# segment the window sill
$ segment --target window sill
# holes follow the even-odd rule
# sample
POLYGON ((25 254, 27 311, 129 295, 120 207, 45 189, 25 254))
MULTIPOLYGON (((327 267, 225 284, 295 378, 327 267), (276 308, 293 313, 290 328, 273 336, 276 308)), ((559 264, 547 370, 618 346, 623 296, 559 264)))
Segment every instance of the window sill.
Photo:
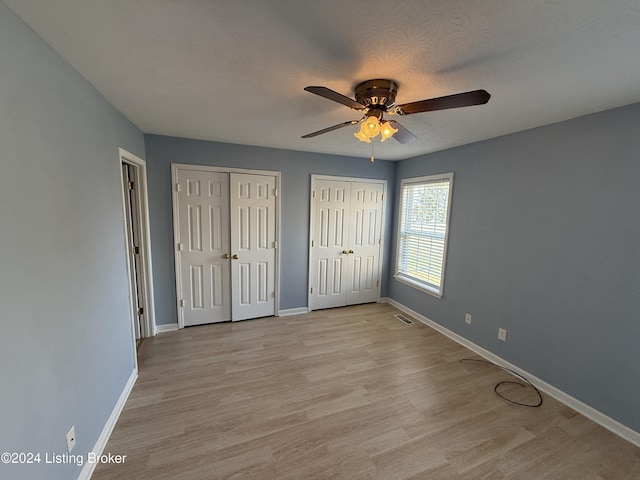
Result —
POLYGON ((443 296, 442 292, 437 290, 422 283, 413 280, 404 276, 398 275, 394 275, 394 277, 397 281, 405 284, 436 297, 437 298, 442 298, 443 296))

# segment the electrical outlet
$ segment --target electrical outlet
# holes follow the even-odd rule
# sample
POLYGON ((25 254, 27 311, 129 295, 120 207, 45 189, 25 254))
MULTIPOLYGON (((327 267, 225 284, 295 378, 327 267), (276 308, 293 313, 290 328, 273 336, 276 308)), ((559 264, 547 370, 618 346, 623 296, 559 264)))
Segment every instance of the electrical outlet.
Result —
POLYGON ((499 328, 498 333, 498 339, 504 342, 506 342, 507 334, 507 330, 502 328, 499 328))
POLYGON ((75 446, 76 443, 75 428, 73 425, 66 435, 68 453, 72 453, 71 452, 75 446))
POLYGON ((465 316, 465 323, 467 324, 471 324, 472 322, 472 317, 470 313, 466 313, 465 316))

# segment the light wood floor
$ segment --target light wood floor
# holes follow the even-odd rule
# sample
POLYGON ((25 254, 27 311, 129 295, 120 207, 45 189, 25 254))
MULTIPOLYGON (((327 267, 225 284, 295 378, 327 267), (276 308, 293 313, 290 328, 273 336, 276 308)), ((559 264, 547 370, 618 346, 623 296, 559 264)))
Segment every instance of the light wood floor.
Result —
MULTIPOLYGON (((640 450, 544 394, 544 405, 537 409, 514 406, 497 397, 492 390, 496 382, 513 377, 490 366, 458 361, 474 354, 422 324, 405 325, 393 316, 398 311, 388 305, 371 304, 294 316, 194 327, 145 340, 139 352, 139 378, 104 452, 128 455, 123 465, 98 465, 92 480, 235 479, 450 479, 587 480, 640 479, 640 450)), ((534 401, 538 398, 518 386, 509 393, 523 401, 534 401)))

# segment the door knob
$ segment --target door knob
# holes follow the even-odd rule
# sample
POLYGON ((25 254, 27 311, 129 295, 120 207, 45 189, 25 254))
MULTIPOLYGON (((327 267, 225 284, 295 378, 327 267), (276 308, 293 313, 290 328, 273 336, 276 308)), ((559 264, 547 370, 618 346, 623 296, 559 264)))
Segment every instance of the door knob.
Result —
POLYGON ((351 248, 348 252, 350 254, 354 254, 354 252, 351 248))
POLYGON ((342 253, 343 254, 348 254, 349 252, 347 250, 343 250, 342 253))
POLYGON ((232 257, 232 258, 237 260, 238 258, 239 260, 239 256, 236 254, 235 253, 232 257))
POLYGON ((229 259, 230 257, 230 255, 228 254, 224 254, 223 257, 225 259, 229 259))

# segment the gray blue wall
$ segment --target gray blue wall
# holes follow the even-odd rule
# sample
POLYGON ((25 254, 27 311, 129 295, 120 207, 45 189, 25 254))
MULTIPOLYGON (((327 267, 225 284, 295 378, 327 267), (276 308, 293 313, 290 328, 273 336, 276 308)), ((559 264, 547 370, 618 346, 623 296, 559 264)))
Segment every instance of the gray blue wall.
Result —
MULTIPOLYGON (((175 284, 171 186, 171 163, 179 163, 277 171, 281 171, 281 268, 280 311, 307 306, 310 188, 310 175, 315 174, 384 179, 388 181, 386 238, 390 237, 391 227, 391 205, 395 163, 377 160, 372 165, 367 158, 344 157, 185 139, 145 134, 146 149, 154 278, 155 311, 157 324, 177 323, 175 284)), ((384 255, 382 293, 386 296, 388 264, 388 255, 384 255)))
POLYGON ((445 172, 455 172, 450 234, 444 297, 438 300, 390 278, 389 296, 531 373, 633 429, 640 432, 640 129, 640 103, 625 107, 400 162, 396 174, 397 185, 402 178, 445 172), (508 329, 507 343, 497 341, 498 327, 508 329), (464 324, 465 312, 472 313, 472 325, 464 324))
POLYGON ((0 326, 0 452, 42 452, 42 463, 22 466, 0 464, 0 479, 76 479, 82 468, 75 465, 45 465, 44 452, 66 454, 65 434, 75 424, 77 444, 73 453, 86 454, 94 445, 134 368, 133 349, 127 287, 118 146, 144 157, 144 136, 0 1, 0 326))

